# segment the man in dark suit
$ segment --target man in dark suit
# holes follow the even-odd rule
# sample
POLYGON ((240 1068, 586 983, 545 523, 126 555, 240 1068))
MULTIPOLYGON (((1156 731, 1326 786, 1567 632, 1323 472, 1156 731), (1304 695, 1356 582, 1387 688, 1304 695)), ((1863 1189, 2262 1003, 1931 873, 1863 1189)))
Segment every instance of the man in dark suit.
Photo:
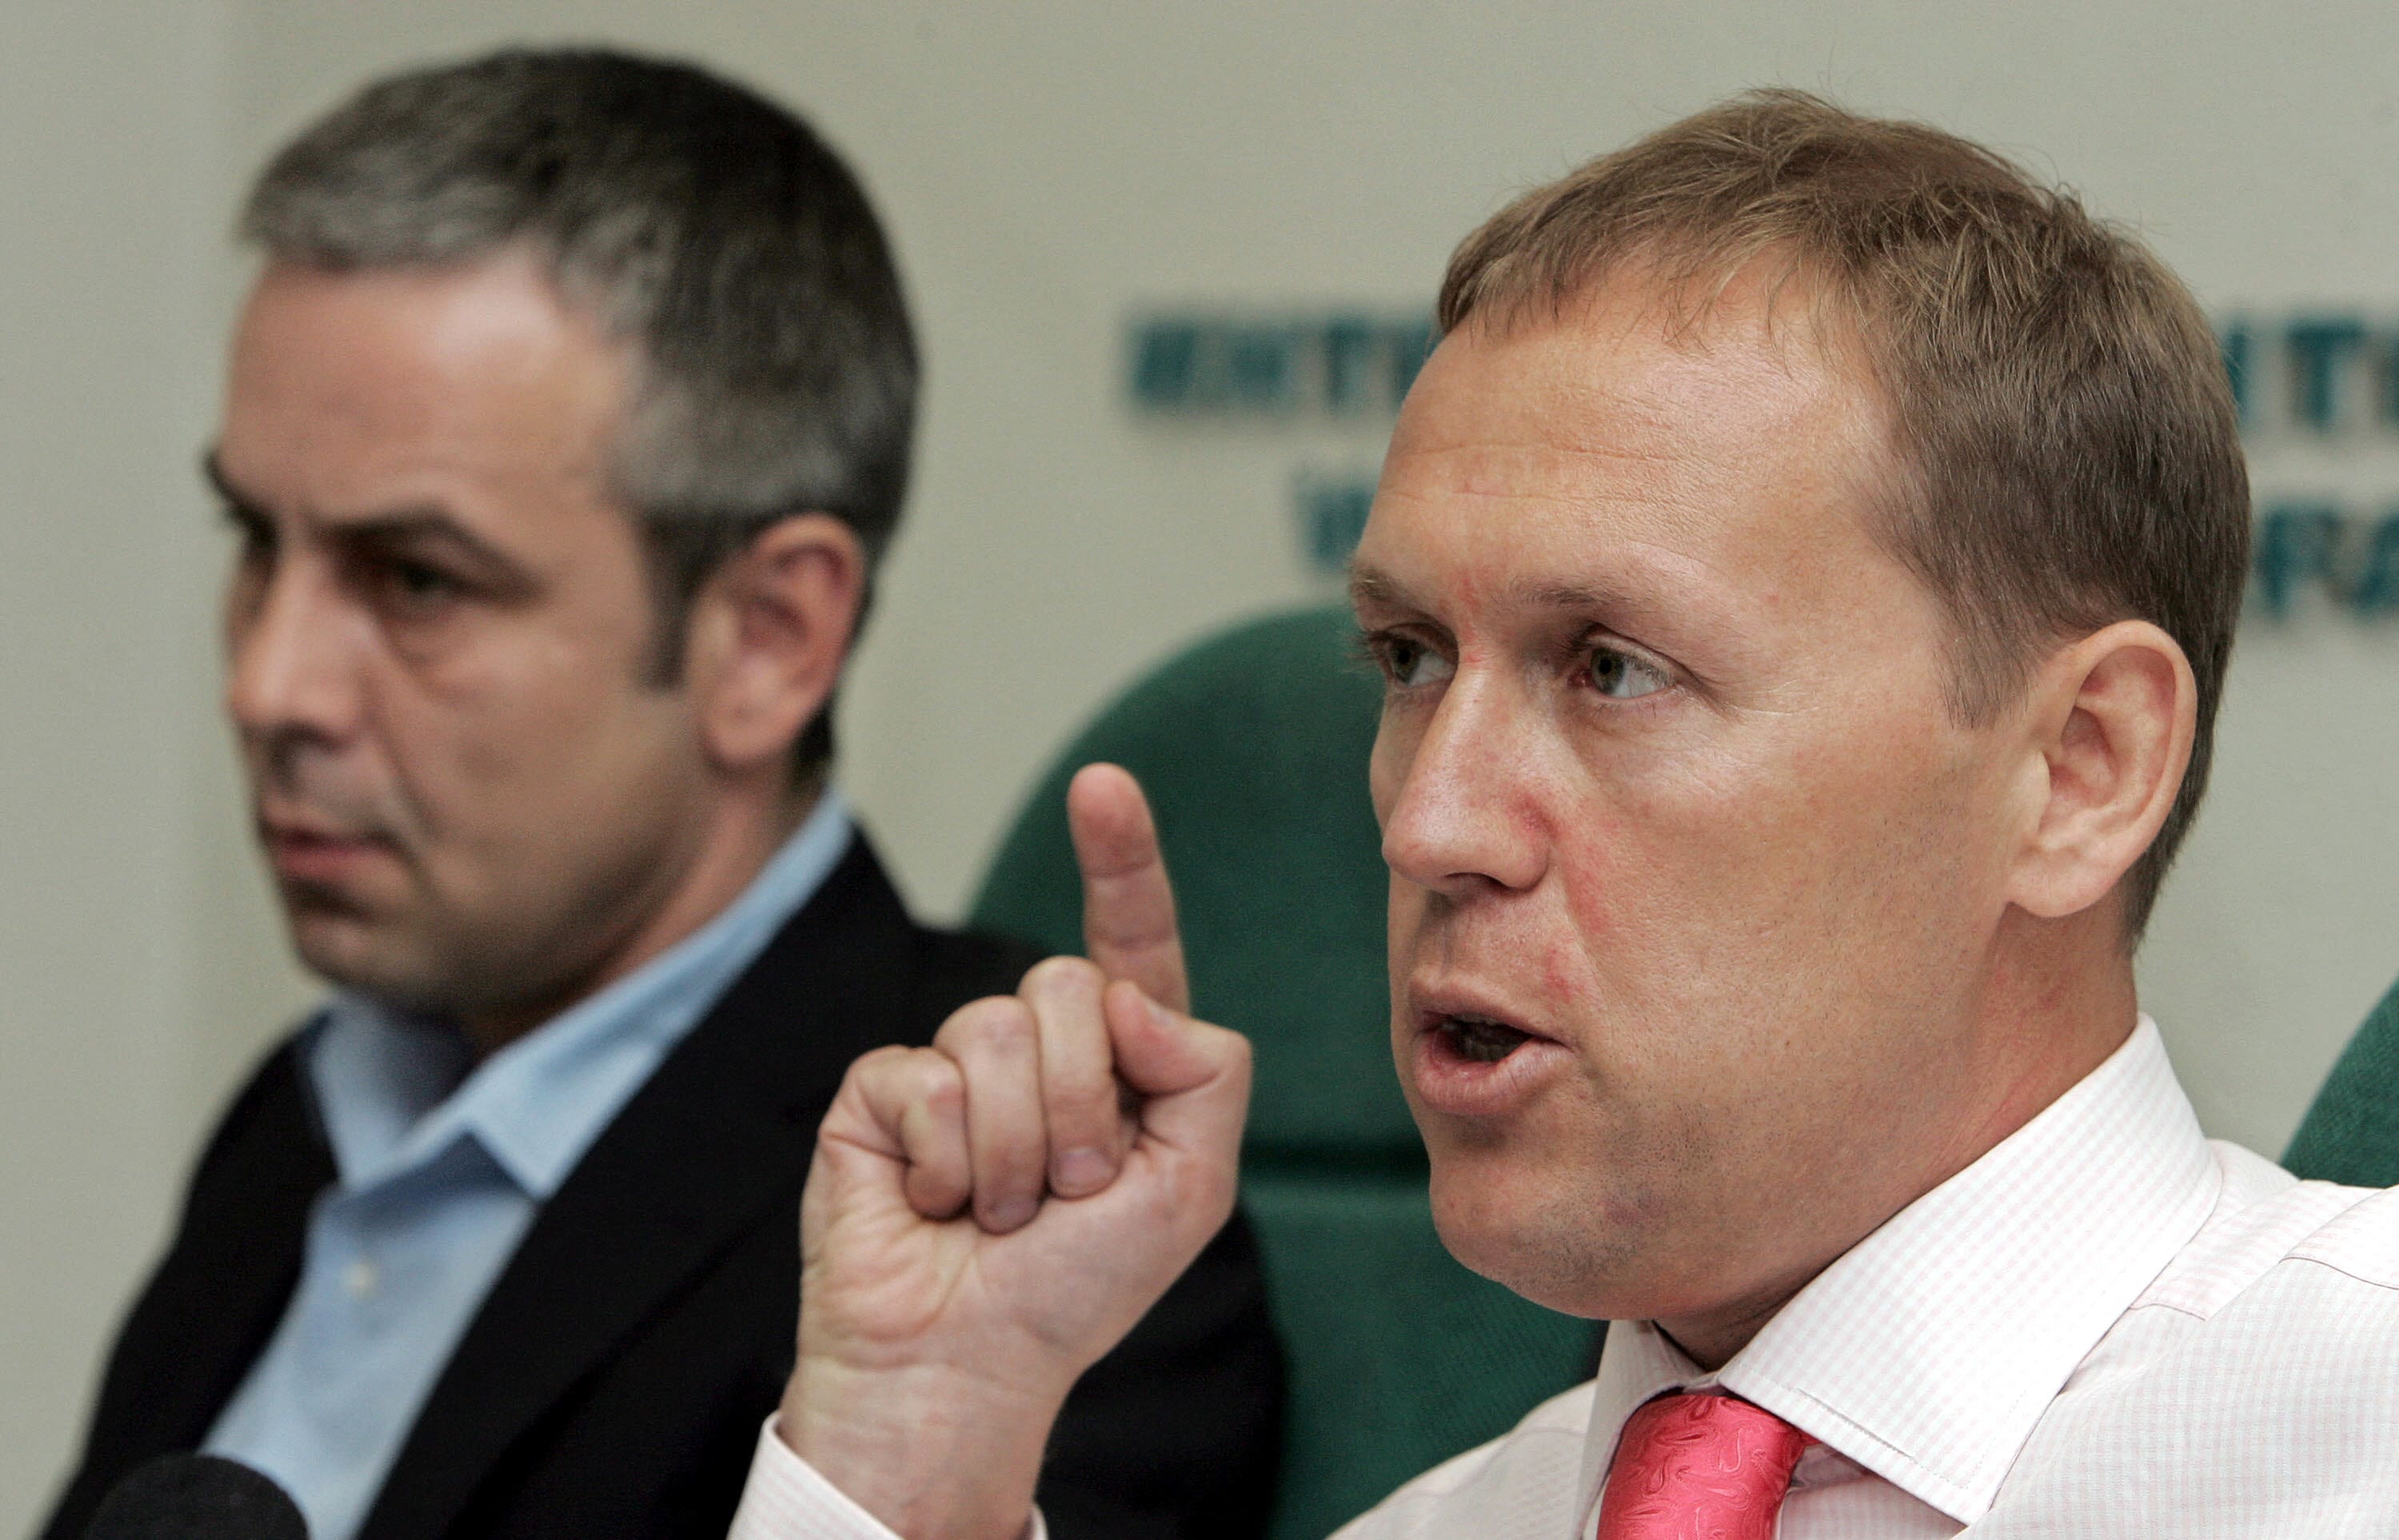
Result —
MULTIPOLYGON (((150 1455, 201 1447, 260 1466, 295 1493, 317 1538, 722 1534, 792 1362, 799 1196, 815 1129, 851 1060, 880 1044, 922 1044, 958 1004, 1014 987, 1030 958, 1005 941, 915 926, 830 782, 830 704, 904 485, 917 370, 896 275, 866 199, 838 160, 790 115, 703 72, 597 52, 515 52, 383 80, 312 128, 269 165, 243 217, 266 263, 241 317, 211 475, 241 544, 227 600, 228 695, 264 845, 299 954, 336 993, 242 1091, 203 1155, 177 1236, 115 1346, 86 1450, 46 1533, 68 1540, 122 1473, 150 1455)), ((1060 1539, 1240 1535, 1261 1526, 1275 1452, 1279 1373, 1251 1240, 1237 1218, 1127 1344, 1084 1385, 1050 1452, 1042 1501, 1060 1539)), ((1092 1182, 1065 1151, 1049 1186, 1066 1197, 1092 1182)))

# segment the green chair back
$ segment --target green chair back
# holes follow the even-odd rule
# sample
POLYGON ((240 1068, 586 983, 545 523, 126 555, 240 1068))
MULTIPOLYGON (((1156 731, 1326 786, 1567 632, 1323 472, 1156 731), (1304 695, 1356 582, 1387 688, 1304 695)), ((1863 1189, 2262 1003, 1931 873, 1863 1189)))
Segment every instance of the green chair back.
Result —
POLYGON ((1255 1087, 1244 1151, 1243 1204, 1258 1235, 1288 1374, 1283 1469, 1272 1540, 1318 1540, 1416 1472, 1503 1431, 1537 1402, 1589 1375, 1598 1328, 1540 1308, 1465 1270, 1439 1245, 1427 1201, 1425 1155, 1389 1061, 1385 952, 1387 884, 1365 780, 1380 693, 1370 670, 1349 661, 1348 612, 1326 608, 1268 617, 1205 640, 1163 665, 1103 710, 1042 778, 1000 847, 972 909, 973 921, 1061 952, 1081 951, 1080 889, 1063 810, 1064 785, 1078 767, 1103 759, 1126 765, 1148 791, 1175 886, 1197 1012, 1248 1033, 1254 1047, 1255 1087))
POLYGON ((2311 1106, 2284 1157, 2283 1165, 2301 1176, 2370 1187, 2399 1186, 2399 986, 2394 986, 2366 1019, 2343 1053, 2311 1106))

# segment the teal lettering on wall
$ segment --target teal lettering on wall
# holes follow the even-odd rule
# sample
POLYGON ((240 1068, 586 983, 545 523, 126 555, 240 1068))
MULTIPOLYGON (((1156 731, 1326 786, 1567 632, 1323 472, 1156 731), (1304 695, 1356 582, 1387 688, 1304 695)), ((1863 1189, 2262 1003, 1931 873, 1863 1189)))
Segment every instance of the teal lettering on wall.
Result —
MULTIPOLYGON (((1367 426, 1394 416, 1437 337, 1431 319, 1421 311, 1336 305, 1280 310, 1194 307, 1139 316, 1126 326, 1126 384, 1133 409, 1145 417, 1302 425, 1313 421, 1367 426)), ((2229 314, 2216 321, 2216 338, 2254 468, 2286 444, 2314 454, 2399 453, 2399 317, 2321 307, 2288 315, 2229 314)), ((2363 620, 2399 618, 2399 471, 2360 508, 2354 495, 2320 495, 2308 485, 2261 484, 2253 548, 2251 611, 2266 620, 2292 618, 2324 601, 2363 620)), ((1341 571, 1362 531, 1374 491, 1372 477, 1303 470, 1293 478, 1292 509, 1300 554, 1311 569, 1341 571)))
POLYGON ((2355 429, 2399 439, 2399 317, 2385 319, 2359 311, 2313 310, 2279 318, 2234 314, 2216 320, 2217 339, 2244 431, 2270 439, 2291 433, 2319 437, 2355 429))
POLYGON ((2289 619, 2304 596, 2313 594, 2368 621, 2399 614, 2399 508, 2377 518, 2350 515, 2331 503, 2291 500, 2272 502, 2261 509, 2255 528, 2250 597, 2253 606, 2271 620, 2289 619))
POLYGON ((2330 431, 2340 420, 2341 395, 2367 340, 2366 328, 2352 316, 2297 318, 2288 323, 2285 337, 2289 358, 2290 408, 2294 420, 2317 432, 2330 431))
POLYGON ((1373 481, 1361 479, 1328 479, 1304 475, 1297 480, 1296 491, 1303 553, 1309 565, 1319 572, 1339 572, 1345 568, 1363 532, 1375 492, 1373 481))
POLYGON ((2362 617, 2377 618, 2399 613, 2399 511, 2392 512, 2375 525, 2352 595, 2352 605, 2362 617))
POLYGON ((1143 412, 1279 417, 1312 412, 1337 416, 1389 415, 1395 412, 1434 341, 1432 322, 1418 314, 1381 315, 1342 309, 1319 315, 1166 315, 1136 320, 1130 329, 1130 394, 1143 412))
POLYGON ((2301 587, 2331 587, 2335 578, 2335 557, 2342 527, 2338 509, 2321 505, 2285 504, 2268 509, 2258 520, 2252 540, 2252 594, 2268 615, 2279 619, 2287 615, 2301 587))
POLYGON ((2289 620, 2328 607, 2368 622, 2399 616, 2399 317, 2355 309, 2317 307, 2284 315, 2234 314, 2217 319, 2217 335, 2251 459, 2257 503, 2249 601, 2252 615, 2269 621, 2289 620))

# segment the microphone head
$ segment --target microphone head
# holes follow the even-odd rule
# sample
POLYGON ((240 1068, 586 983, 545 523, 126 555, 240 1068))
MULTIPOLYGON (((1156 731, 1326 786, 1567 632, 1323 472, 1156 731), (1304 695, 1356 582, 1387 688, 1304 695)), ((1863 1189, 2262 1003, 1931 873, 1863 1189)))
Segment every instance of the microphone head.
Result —
POLYGON ((110 1491, 85 1533, 85 1540, 309 1540, 305 1519, 291 1498, 270 1478, 237 1461, 199 1453, 176 1453, 157 1457, 135 1468, 110 1491))

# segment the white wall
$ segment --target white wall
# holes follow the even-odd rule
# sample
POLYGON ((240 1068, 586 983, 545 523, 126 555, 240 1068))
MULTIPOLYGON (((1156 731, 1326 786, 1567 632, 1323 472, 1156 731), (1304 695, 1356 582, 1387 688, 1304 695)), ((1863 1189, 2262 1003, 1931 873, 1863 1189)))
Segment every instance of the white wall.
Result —
POLYGON ((0 1533, 29 1523, 76 1433, 96 1344, 115 1323, 128 1282, 154 1251, 213 1085, 198 1081, 195 777, 185 744, 206 709, 208 641, 200 574, 213 548, 190 463, 208 409, 213 338, 204 250, 220 217, 213 205, 223 18, 214 6, 11 0, 0 16, 0 1533))
MULTIPOLYGON (((929 349, 931 376, 919 487, 847 707, 846 776, 921 907, 954 913, 1027 778, 1094 702, 1179 641, 1235 615, 1326 591, 1300 562, 1288 510, 1295 468, 1373 466, 1375 425, 1205 428, 1139 421, 1125 403, 1120 352, 1126 318, 1157 304, 1423 305, 1452 241, 1509 193, 1738 87, 1780 81, 1931 119, 2024 154, 2146 230, 2213 306, 2399 308, 2399 11, 2362 3, 2288 12, 2223 0, 2083 0, 1954 9, 1894 4, 1251 3, 1173 8, 1071 0, 975 4, 430 0, 380 6, 236 0, 132 26, 94 7, 18 1, 1 44, 10 190, 29 144, 71 155, 32 182, 74 219, 28 231, 10 214, 0 281, 10 344, 0 536, 7 544, 0 845, 0 1026, 8 1057, 0 1139, 0 1279, 13 1439, 0 1445, 0 1533, 61 1448, 49 1410, 79 1402, 85 1359, 155 1227, 196 1118, 298 996, 261 903, 204 707, 208 560, 190 549, 197 506, 185 474, 208 393, 184 380, 228 303, 220 232, 240 176, 278 139, 368 73, 513 38, 604 37, 711 60, 801 105, 855 159, 896 232, 929 349), (94 709, 113 690, 138 710, 94 709)), ((2215 801, 2157 919, 2144 984, 2212 1128, 2275 1151, 2345 1034, 2399 966, 2399 803, 2385 789, 2399 746, 2399 630, 2323 618, 2246 636, 2226 710, 2215 801)))

